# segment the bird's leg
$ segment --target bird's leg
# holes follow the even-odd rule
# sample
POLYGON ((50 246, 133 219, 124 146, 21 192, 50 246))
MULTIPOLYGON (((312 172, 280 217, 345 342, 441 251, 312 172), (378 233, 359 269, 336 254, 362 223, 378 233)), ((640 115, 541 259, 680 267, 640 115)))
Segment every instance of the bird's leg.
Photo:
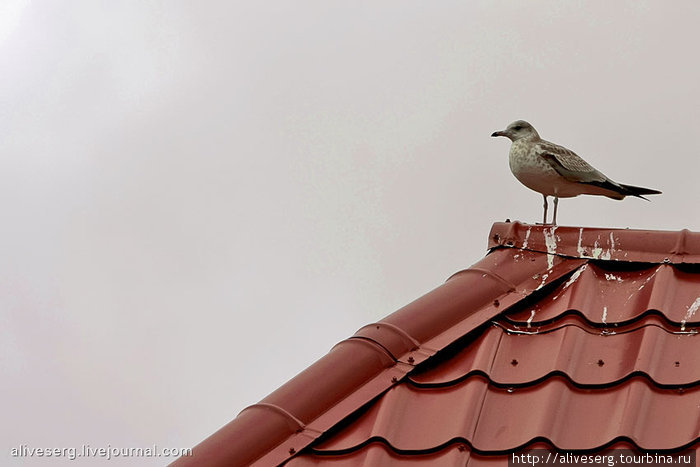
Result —
POLYGON ((547 195, 544 195, 543 193, 544 203, 543 207, 544 207, 543 225, 546 225, 547 223, 547 218, 548 204, 547 195))
POLYGON ((557 225, 556 223, 557 211, 559 199, 556 195, 554 198, 554 209, 552 225, 557 225))

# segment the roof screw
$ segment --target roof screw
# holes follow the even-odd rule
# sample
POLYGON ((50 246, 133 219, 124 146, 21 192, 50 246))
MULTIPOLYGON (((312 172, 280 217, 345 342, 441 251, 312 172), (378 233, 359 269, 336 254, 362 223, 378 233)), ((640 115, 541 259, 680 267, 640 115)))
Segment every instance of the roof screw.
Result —
POLYGON ((466 448, 465 446, 460 444, 458 447, 458 450, 462 452, 463 452, 467 449, 466 448))
POLYGON ((496 307, 498 307, 500 304, 499 300, 497 299, 496 298, 493 302, 493 305, 496 307))
POLYGON ((413 364, 415 360, 414 359, 412 356, 409 356, 408 359, 408 363, 413 364))
POLYGON ((674 363, 675 367, 679 367, 680 366, 680 362, 678 361, 677 361, 674 363))
POLYGON ((664 258, 663 262, 666 263, 670 263, 670 259, 667 257, 665 258, 664 258))
POLYGON ((398 380, 398 378, 394 376, 394 377, 391 378, 391 381, 392 383, 396 383, 398 380))
POLYGON ((678 391, 678 393, 682 395, 683 393, 684 395, 685 389, 683 388, 679 388, 678 391))
POLYGON ((513 246, 514 244, 515 243, 511 240, 508 240, 506 243, 507 246, 513 246))
POLYGON ((289 454, 293 454, 292 455, 296 453, 296 452, 295 448, 291 447, 290 449, 289 447, 289 454))
POLYGON ((535 280, 538 280, 540 278, 540 274, 538 273, 535 274, 531 277, 535 280))
POLYGON ((505 223, 509 223, 512 221, 508 218, 506 218, 505 223))
POLYGON ((514 391, 515 390, 511 387, 507 389, 508 394, 509 393, 513 393, 514 391))
POLYGON ((519 362, 517 361, 519 360, 514 359, 511 361, 511 365, 516 366, 517 366, 519 362))
POLYGON ((598 366, 601 367, 606 363, 601 359, 599 359, 597 363, 598 366))
POLYGON ((494 241, 498 243, 500 240, 500 236, 497 232, 496 234, 494 234, 492 238, 493 238, 494 241))

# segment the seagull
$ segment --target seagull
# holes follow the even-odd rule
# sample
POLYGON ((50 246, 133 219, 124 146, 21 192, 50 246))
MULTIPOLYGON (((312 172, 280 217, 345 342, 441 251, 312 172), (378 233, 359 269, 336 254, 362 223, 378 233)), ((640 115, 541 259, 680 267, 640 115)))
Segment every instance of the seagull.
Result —
POLYGON ((516 178, 527 187, 542 194, 544 198, 544 215, 543 224, 547 224, 548 196, 554 197, 554 209, 552 225, 556 225, 557 210, 559 198, 575 197, 583 194, 604 196, 621 201, 627 196, 633 196, 647 200, 643 195, 662 194, 657 190, 622 184, 611 180, 572 151, 566 148, 541 139, 534 127, 524 120, 517 120, 509 125, 505 130, 493 132, 492 137, 505 136, 512 141, 509 156, 510 169, 516 178))

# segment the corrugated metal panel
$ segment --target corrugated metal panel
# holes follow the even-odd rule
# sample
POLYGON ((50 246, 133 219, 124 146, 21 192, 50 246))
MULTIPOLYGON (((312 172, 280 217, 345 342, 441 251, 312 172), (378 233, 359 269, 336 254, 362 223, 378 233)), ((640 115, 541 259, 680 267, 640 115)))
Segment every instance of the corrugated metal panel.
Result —
POLYGON ((483 456, 472 452, 467 445, 460 443, 451 444, 436 452, 424 453, 410 453, 402 454, 397 452, 382 442, 374 442, 344 455, 331 456, 315 455, 303 455, 293 459, 285 465, 289 467, 309 467, 330 465, 336 467, 378 466, 383 467, 395 465, 403 465, 419 467, 491 467, 507 465, 508 459, 506 455, 490 456, 483 456))
POLYGON ((623 439, 643 449, 680 449, 700 442, 700 354, 697 350, 700 312, 700 235, 688 232, 653 232, 537 226, 494 224, 490 239, 491 253, 475 265, 450 277, 445 284, 379 322, 364 327, 311 367, 254 406, 194 449, 194 456, 178 460, 175 465, 314 465, 325 463, 340 465, 504 465, 508 454, 542 440, 560 449, 602 449, 623 439))
POLYGON ((623 270, 607 269, 593 263, 588 263, 572 275, 570 279, 531 306, 508 315, 508 319, 514 322, 524 323, 534 327, 547 323, 569 312, 581 313, 589 322, 602 326, 620 325, 637 320, 651 311, 659 313, 672 324, 682 327, 700 324, 700 274, 685 272, 672 265, 660 265, 627 271, 623 270))
MULTIPOLYGON (((607 253, 594 240, 595 256, 608 258, 589 261, 558 282, 539 289, 528 299, 513 305, 477 335, 472 333, 419 367, 345 426, 313 444, 305 458, 314 464, 341 454, 346 459, 358 460, 372 452, 369 447, 380 442, 386 465, 407 465, 409 454, 458 455, 462 466, 471 461, 473 452, 493 463, 507 464, 504 456, 544 438, 555 448, 570 450, 599 450, 622 439, 641 449, 682 449, 700 441, 700 359, 698 329, 700 314, 700 269, 670 262, 656 264, 627 262, 615 230, 606 236, 616 240, 615 254, 607 253), (467 447, 454 452, 457 444, 467 447)), ((578 230, 574 246, 557 237, 557 255, 551 255, 555 247, 550 227, 530 227, 520 231, 521 248, 508 269, 527 264, 533 253, 553 261, 563 251, 578 250, 578 230), (538 237, 543 238, 542 252, 537 252, 538 245, 527 242, 538 237)), ((688 234, 658 233, 688 258, 688 234)), ((625 231, 623 240, 630 244, 640 244, 625 231)), ((547 274, 546 270, 532 275, 535 281, 547 274)), ((653 232, 645 238, 657 240, 653 232)))
MULTIPOLYGON (((436 466, 445 467, 505 467, 514 453, 482 455, 471 450, 467 444, 458 442, 452 443, 434 452, 426 453, 398 453, 390 446, 376 441, 341 455, 325 455, 320 451, 311 451, 294 458, 284 465, 288 467, 312 467, 329 465, 335 467, 378 466, 386 467, 406 465, 420 467, 436 466)), ((604 450, 596 453, 603 455, 619 455, 618 448, 644 454, 628 443, 618 442, 608 447, 604 450)), ((700 458, 700 445, 696 444, 681 453, 671 453, 674 455, 694 453, 696 458, 700 458)), ((556 452, 552 446, 544 443, 534 443, 526 449, 545 449, 556 452)), ((596 465, 608 465, 604 462, 596 465)), ((523 452, 515 452, 516 455, 523 452)), ((585 465, 582 461, 579 465, 585 465)))
POLYGON ((673 388, 694 386, 700 383, 700 334, 669 334, 668 330, 639 322, 636 330, 617 334, 602 333, 598 330, 573 326, 566 326, 547 333, 514 333, 500 322, 496 322, 482 336, 450 358, 447 363, 409 374, 410 380, 419 386, 427 387, 453 384, 457 381, 476 374, 487 375, 492 382, 504 386, 515 386, 532 385, 549 376, 564 375, 578 386, 610 386, 635 375, 650 378, 657 386, 673 388))
POLYGON ((481 452, 510 452, 543 437, 558 448, 566 450, 598 449, 620 438, 627 439, 642 449, 669 449, 692 445, 700 436, 700 387, 685 389, 682 393, 674 389, 660 389, 645 378, 636 377, 606 389, 578 389, 564 377, 554 376, 536 385, 516 388, 495 387, 483 376, 473 376, 450 385, 426 388, 407 384, 395 386, 353 423, 331 438, 314 446, 317 451, 340 451, 355 448, 372 439, 381 439, 397 450, 429 451, 457 439, 464 440, 481 452))

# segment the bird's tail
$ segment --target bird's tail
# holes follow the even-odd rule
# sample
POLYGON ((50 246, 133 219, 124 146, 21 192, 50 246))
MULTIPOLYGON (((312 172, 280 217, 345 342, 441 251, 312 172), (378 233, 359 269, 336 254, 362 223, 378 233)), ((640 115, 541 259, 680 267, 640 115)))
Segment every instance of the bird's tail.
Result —
POLYGON ((622 184, 606 179, 602 181, 595 181, 585 182, 586 184, 595 186, 606 190, 609 192, 602 194, 612 199, 621 200, 628 196, 634 196, 649 201, 649 200, 641 195, 660 194, 662 193, 660 191, 646 188, 622 184))
POLYGON ((625 195, 638 197, 644 199, 648 201, 643 195, 661 194, 663 192, 656 190, 647 188, 628 185, 623 184, 619 184, 625 191, 625 195))

